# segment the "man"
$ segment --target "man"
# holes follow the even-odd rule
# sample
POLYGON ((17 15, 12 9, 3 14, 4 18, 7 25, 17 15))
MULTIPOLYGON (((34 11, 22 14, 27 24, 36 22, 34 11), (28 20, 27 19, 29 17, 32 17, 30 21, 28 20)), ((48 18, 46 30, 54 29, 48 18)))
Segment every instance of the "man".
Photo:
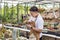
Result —
MULTIPOLYGON (((42 40, 42 31, 44 23, 43 19, 40 14, 37 7, 34 6, 30 8, 31 17, 29 21, 35 21, 35 27, 33 27, 31 29, 37 32, 39 32, 39 36, 40 34, 39 39, 40 40, 42 40)), ((28 25, 29 26, 31 27, 32 26, 28 25)))

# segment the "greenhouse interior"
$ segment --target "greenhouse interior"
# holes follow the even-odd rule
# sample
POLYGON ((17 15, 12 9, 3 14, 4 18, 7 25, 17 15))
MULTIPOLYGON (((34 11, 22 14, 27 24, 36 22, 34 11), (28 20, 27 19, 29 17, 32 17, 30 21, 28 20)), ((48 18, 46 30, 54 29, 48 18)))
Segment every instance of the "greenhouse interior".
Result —
MULTIPOLYGON (((0 0, 0 40, 60 40, 60 0, 0 0), (29 25, 30 24, 25 22, 29 22, 28 21, 30 17, 30 14, 31 10, 30 10, 32 6, 33 7, 34 6, 37 7, 39 10, 39 12, 43 20, 44 20, 43 29, 41 29, 41 27, 36 28, 35 26, 35 31, 34 28, 34 27, 29 28, 25 25, 29 25), (38 35, 37 37, 34 35, 34 30, 35 32, 36 33, 40 32, 39 33, 40 36, 40 33, 42 33, 41 36, 42 34, 42 39, 37 38, 39 37, 38 35), (30 35, 30 32, 32 32, 33 34, 30 35)), ((38 26, 40 24, 42 25, 42 23, 37 24, 38 23, 37 20, 37 18, 35 23, 34 21, 35 24, 33 24, 38 26)), ((34 9, 32 7, 32 10, 34 9)), ((37 35, 39 34, 35 34, 37 35)), ((36 13, 36 10, 35 11, 36 13)), ((32 13, 31 14, 32 16, 32 13)), ((40 21, 41 23, 41 20, 40 21)))

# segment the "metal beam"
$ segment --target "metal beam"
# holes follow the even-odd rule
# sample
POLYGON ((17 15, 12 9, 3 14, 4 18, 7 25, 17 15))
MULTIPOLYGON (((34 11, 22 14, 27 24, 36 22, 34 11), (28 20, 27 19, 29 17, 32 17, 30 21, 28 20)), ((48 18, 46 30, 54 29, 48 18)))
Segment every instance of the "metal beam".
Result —
POLYGON ((1 3, 3 1, 1 0, 0 0, 1 3))

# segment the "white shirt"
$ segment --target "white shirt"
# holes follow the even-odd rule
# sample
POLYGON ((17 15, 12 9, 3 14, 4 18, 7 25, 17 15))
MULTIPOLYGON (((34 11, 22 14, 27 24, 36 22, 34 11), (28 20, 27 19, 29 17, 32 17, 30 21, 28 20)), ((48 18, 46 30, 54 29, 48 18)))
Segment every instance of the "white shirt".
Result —
MULTIPOLYGON (((39 14, 36 20, 35 25, 37 29, 41 29, 42 31, 43 27, 44 23, 42 16, 39 14)), ((40 33, 40 37, 42 37, 42 32, 40 33)))
MULTIPOLYGON (((35 21, 35 25, 37 29, 41 29, 42 31, 44 23, 42 16, 40 14, 37 16, 37 18, 35 18, 31 16, 31 18, 29 19, 29 21, 35 21), (35 20, 36 20, 36 21, 35 20)), ((42 32, 40 33, 40 37, 42 37, 42 32)))

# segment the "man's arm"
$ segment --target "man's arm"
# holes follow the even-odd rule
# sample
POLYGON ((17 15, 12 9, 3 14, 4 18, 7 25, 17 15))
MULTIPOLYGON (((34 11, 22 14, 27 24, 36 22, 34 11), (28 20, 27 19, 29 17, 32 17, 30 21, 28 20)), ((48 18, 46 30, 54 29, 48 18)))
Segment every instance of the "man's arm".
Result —
POLYGON ((32 27, 32 31, 33 30, 39 33, 42 32, 42 29, 37 29, 39 28, 32 27))
POLYGON ((44 23, 44 21, 42 20, 38 20, 37 23, 37 29, 36 27, 32 27, 33 30, 37 32, 42 32, 43 27, 44 23))

